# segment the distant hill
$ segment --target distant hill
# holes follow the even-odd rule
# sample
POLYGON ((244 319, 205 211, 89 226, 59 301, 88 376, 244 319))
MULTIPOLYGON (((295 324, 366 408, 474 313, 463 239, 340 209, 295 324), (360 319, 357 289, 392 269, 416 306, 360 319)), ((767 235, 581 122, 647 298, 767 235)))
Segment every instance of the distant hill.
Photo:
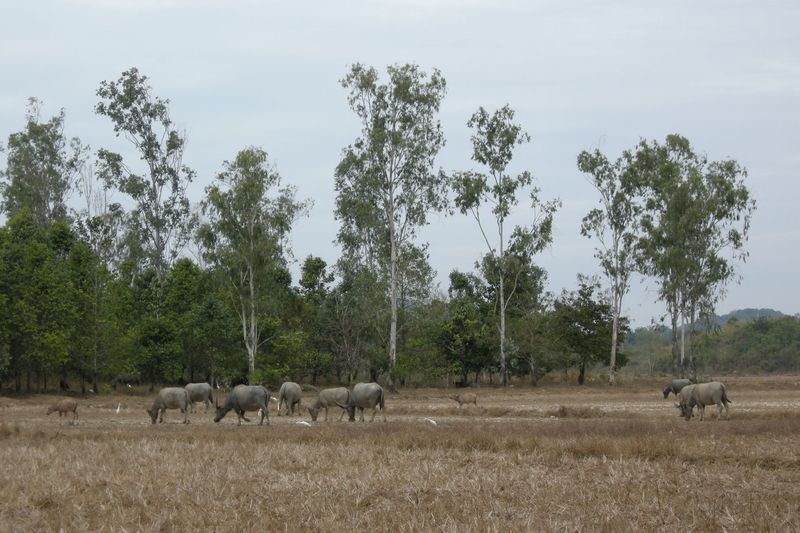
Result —
POLYGON ((760 318, 773 319, 782 317, 787 315, 779 311, 768 308, 757 309, 753 308, 747 308, 745 309, 736 310, 721 316, 715 316, 714 322, 721 326, 727 324, 731 319, 735 319, 737 321, 752 321, 760 318))

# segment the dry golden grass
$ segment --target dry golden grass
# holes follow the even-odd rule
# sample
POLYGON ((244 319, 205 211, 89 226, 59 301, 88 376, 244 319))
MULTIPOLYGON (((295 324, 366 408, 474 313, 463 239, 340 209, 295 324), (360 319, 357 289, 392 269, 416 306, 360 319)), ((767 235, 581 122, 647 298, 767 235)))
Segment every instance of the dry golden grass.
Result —
POLYGON ((80 399, 78 424, 44 413, 53 396, 0 398, 0 470, 3 474, 3 496, 0 500, 0 530, 95 531, 207 530, 328 531, 362 530, 427 531, 668 531, 800 531, 800 386, 767 381, 728 381, 732 419, 716 422, 716 409, 709 410, 706 422, 680 420, 670 400, 662 400, 659 384, 627 383, 618 389, 549 385, 534 389, 476 389, 479 404, 458 408, 444 390, 420 389, 387 396, 388 423, 315 422, 310 428, 295 424, 310 417, 276 417, 273 409, 269 428, 252 423, 237 428, 232 413, 217 425, 201 406, 186 426, 175 411, 168 411, 166 424, 152 426, 144 410, 152 397, 117 395, 80 399))

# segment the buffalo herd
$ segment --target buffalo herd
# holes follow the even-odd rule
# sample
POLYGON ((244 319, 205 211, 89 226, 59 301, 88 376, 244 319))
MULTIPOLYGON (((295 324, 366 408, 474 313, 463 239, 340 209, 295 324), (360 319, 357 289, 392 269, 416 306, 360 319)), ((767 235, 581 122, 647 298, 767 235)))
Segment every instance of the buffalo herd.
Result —
MULTIPOLYGON (((272 397, 267 389, 260 385, 236 385, 222 404, 213 398, 212 387, 207 383, 191 383, 183 387, 169 387, 161 389, 156 396, 150 408, 146 410, 153 424, 163 421, 167 409, 178 409, 183 415, 183 423, 189 423, 188 413, 194 410, 194 403, 203 402, 207 411, 210 404, 215 406, 214 422, 219 422, 232 409, 237 415, 237 423, 241 425, 241 420, 250 421, 244 414, 248 411, 256 411, 260 416, 260 426, 266 421, 269 426, 269 413, 268 404, 270 400, 278 402, 277 413, 281 417, 282 408, 287 416, 300 414, 302 387, 295 382, 284 382, 280 388, 277 398, 272 397)), ((374 421, 375 416, 379 410, 385 423, 385 391, 378 383, 357 383, 351 390, 345 387, 329 388, 321 390, 308 408, 312 421, 316 421, 321 410, 325 410, 325 421, 328 421, 329 409, 333 407, 341 410, 339 420, 347 413, 350 421, 355 422, 357 409, 360 421, 364 422, 364 410, 372 410, 370 422, 374 421)), ((673 394, 677 401, 674 406, 680 410, 680 416, 689 421, 696 407, 702 422, 705 417, 705 406, 717 405, 718 421, 725 411, 725 419, 729 417, 728 406, 731 402, 724 384, 718 381, 703 383, 692 383, 687 379, 674 379, 662 390, 664 399, 673 394)), ((60 400, 48 407, 47 414, 58 412, 60 416, 73 412, 73 420, 77 419, 77 401, 71 398, 60 400)), ((477 404, 477 395, 473 393, 460 393, 447 396, 459 404, 459 409, 465 403, 477 404)))
MULTIPOLYGON (((260 385, 236 385, 222 404, 213 399, 211 386, 206 383, 191 383, 182 388, 178 387, 169 387, 161 389, 156 396, 151 407, 147 411, 153 424, 164 421, 164 415, 167 409, 178 409, 184 416, 183 422, 188 424, 188 414, 196 401, 206 403, 206 408, 213 402, 215 409, 214 422, 219 422, 230 411, 237 413, 237 424, 241 425, 242 420, 251 421, 244 415, 248 411, 256 411, 260 416, 259 424, 269 423, 269 415, 268 404, 271 399, 278 402, 277 412, 280 417, 284 407, 286 416, 300 414, 300 408, 302 388, 295 382, 286 382, 281 386, 277 399, 272 397, 267 389, 260 385)), ((339 407, 342 411, 341 419, 345 412, 349 414, 349 421, 355 421, 357 409, 363 422, 365 409, 372 409, 371 423, 379 410, 386 422, 384 389, 378 383, 358 383, 350 390, 344 387, 323 389, 308 409, 311 418, 315 422, 320 409, 325 408, 325 420, 328 421, 328 407, 339 407)))

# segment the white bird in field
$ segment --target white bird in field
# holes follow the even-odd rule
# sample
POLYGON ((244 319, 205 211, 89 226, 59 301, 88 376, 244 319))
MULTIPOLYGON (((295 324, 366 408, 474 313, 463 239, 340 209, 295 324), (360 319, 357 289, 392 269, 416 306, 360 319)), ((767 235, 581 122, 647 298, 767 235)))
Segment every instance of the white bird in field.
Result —
POLYGON ((270 396, 270 401, 277 403, 278 401, 278 399, 273 396, 270 396))
POLYGON ((89 391, 90 393, 94 394, 95 392, 94 390, 90 388, 89 391))
POLYGON ((438 426, 437 422, 434 420, 430 418, 425 418, 424 420, 428 422, 435 427, 438 426))
POLYGON ((309 422, 305 421, 299 421, 295 424, 298 425, 306 427, 311 427, 311 425, 309 422))
POLYGON ((116 414, 118 415, 120 413, 121 407, 121 403, 118 403, 118 405, 115 411, 116 414))
POLYGON ((132 388, 133 387, 129 384, 126 384, 128 388, 132 388))

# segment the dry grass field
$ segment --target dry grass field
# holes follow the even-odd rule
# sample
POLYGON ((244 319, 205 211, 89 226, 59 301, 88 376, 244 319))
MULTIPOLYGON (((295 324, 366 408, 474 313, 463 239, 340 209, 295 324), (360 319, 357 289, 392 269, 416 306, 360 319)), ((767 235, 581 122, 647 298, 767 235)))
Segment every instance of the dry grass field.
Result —
POLYGON ((175 531, 180 530, 353 531, 800 531, 800 378, 725 378, 732 401, 730 421, 716 421, 716 408, 708 410, 706 422, 680 420, 671 400, 660 399, 664 380, 625 382, 618 388, 548 384, 536 388, 476 389, 479 404, 458 408, 443 389, 410 389, 387 395, 387 422, 351 423, 319 421, 306 428, 296 422, 310 419, 305 409, 313 395, 305 397, 302 417, 276 417, 272 403, 270 427, 250 423, 237 427, 234 412, 217 424, 201 405, 184 426, 177 411, 168 411, 165 424, 151 425, 145 410, 152 398, 140 393, 79 399, 79 422, 44 413, 56 396, 0 397, 0 467, 3 489, 0 501, 0 531, 175 531))

